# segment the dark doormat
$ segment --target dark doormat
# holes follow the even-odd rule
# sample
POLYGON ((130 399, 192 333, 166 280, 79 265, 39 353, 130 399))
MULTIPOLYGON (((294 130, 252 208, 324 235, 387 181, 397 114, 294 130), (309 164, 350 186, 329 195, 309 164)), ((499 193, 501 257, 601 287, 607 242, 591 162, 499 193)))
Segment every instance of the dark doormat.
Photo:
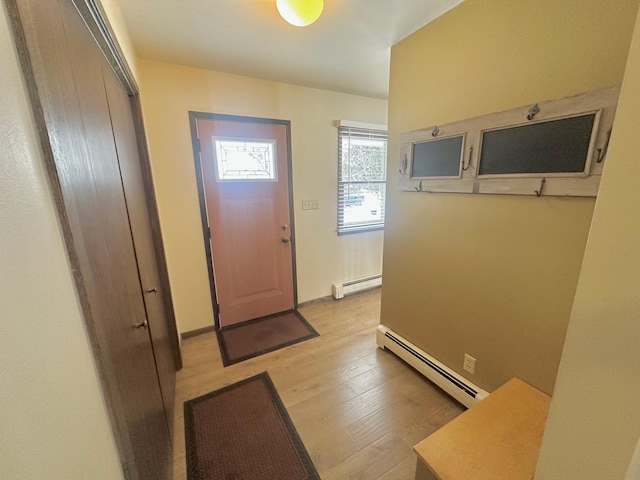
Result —
POLYGON ((187 474, 188 480, 318 480, 319 476, 267 372, 257 375, 184 403, 187 474))
POLYGON ((219 346, 224 366, 228 366, 278 349, 316 337, 318 333, 296 309, 226 327, 216 331, 219 346))

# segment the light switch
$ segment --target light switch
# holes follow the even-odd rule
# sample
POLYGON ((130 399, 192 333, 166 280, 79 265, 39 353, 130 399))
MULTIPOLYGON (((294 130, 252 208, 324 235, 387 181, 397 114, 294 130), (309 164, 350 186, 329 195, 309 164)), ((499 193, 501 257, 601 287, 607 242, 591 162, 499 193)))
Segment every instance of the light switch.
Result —
POLYGON ((302 203, 302 210, 315 210, 319 209, 319 204, 318 200, 303 200, 302 203))

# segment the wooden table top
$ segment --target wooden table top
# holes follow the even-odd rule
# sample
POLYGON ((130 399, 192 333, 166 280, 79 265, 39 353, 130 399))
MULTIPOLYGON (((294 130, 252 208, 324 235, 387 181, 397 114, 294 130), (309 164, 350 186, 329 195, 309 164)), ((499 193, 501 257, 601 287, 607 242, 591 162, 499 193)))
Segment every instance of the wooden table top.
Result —
POLYGON ((414 449, 420 459, 440 480, 533 480, 551 398, 518 378, 513 378, 486 398, 416 445, 414 449))

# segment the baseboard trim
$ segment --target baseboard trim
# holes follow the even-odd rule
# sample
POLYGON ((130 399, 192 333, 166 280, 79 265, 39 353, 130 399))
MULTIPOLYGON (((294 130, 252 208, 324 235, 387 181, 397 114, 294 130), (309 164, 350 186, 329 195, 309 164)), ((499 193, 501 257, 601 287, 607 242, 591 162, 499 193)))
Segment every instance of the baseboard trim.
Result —
POLYGON ((306 301, 298 304, 297 309, 307 306, 326 302, 334 299, 333 298, 330 294, 329 296, 322 297, 306 301))
POLYGON ((376 330, 376 343, 380 348, 389 350, 414 368, 428 379, 462 404, 469 408, 488 396, 488 392, 482 389, 469 380, 395 332, 381 323, 376 330))
MULTIPOLYGON (((338 301, 331 295, 318 298, 299 303, 297 307, 298 309, 307 306, 327 302, 332 301, 330 302, 338 301)), ((381 289, 383 287, 379 286, 373 286, 369 288, 350 294, 349 297, 356 296, 361 293, 369 292, 373 290, 381 289)))
POLYGON ((204 327, 197 329, 181 333, 181 336, 182 340, 183 340, 197 336, 203 334, 216 331, 215 330, 215 326, 211 325, 211 326, 204 327))

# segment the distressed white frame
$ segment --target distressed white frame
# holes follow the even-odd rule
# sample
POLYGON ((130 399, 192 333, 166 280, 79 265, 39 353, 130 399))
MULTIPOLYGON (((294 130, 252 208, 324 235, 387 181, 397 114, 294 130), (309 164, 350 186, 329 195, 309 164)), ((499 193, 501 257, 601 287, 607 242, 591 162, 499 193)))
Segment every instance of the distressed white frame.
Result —
POLYGON ((537 103, 541 111, 530 121, 526 119, 531 105, 439 126, 437 138, 466 134, 461 163, 469 169, 463 170, 460 178, 410 178, 413 144, 431 139, 435 126, 401 134, 398 183, 400 190, 418 192, 476 193, 551 196, 573 196, 596 197, 604 164, 610 131, 612 127, 619 94, 619 86, 609 89, 590 92, 570 97, 537 103), (482 133, 486 131, 578 116, 597 112, 589 148, 589 154, 584 173, 573 173, 478 175, 482 133), (598 163, 597 158, 603 155, 604 159, 598 163))

